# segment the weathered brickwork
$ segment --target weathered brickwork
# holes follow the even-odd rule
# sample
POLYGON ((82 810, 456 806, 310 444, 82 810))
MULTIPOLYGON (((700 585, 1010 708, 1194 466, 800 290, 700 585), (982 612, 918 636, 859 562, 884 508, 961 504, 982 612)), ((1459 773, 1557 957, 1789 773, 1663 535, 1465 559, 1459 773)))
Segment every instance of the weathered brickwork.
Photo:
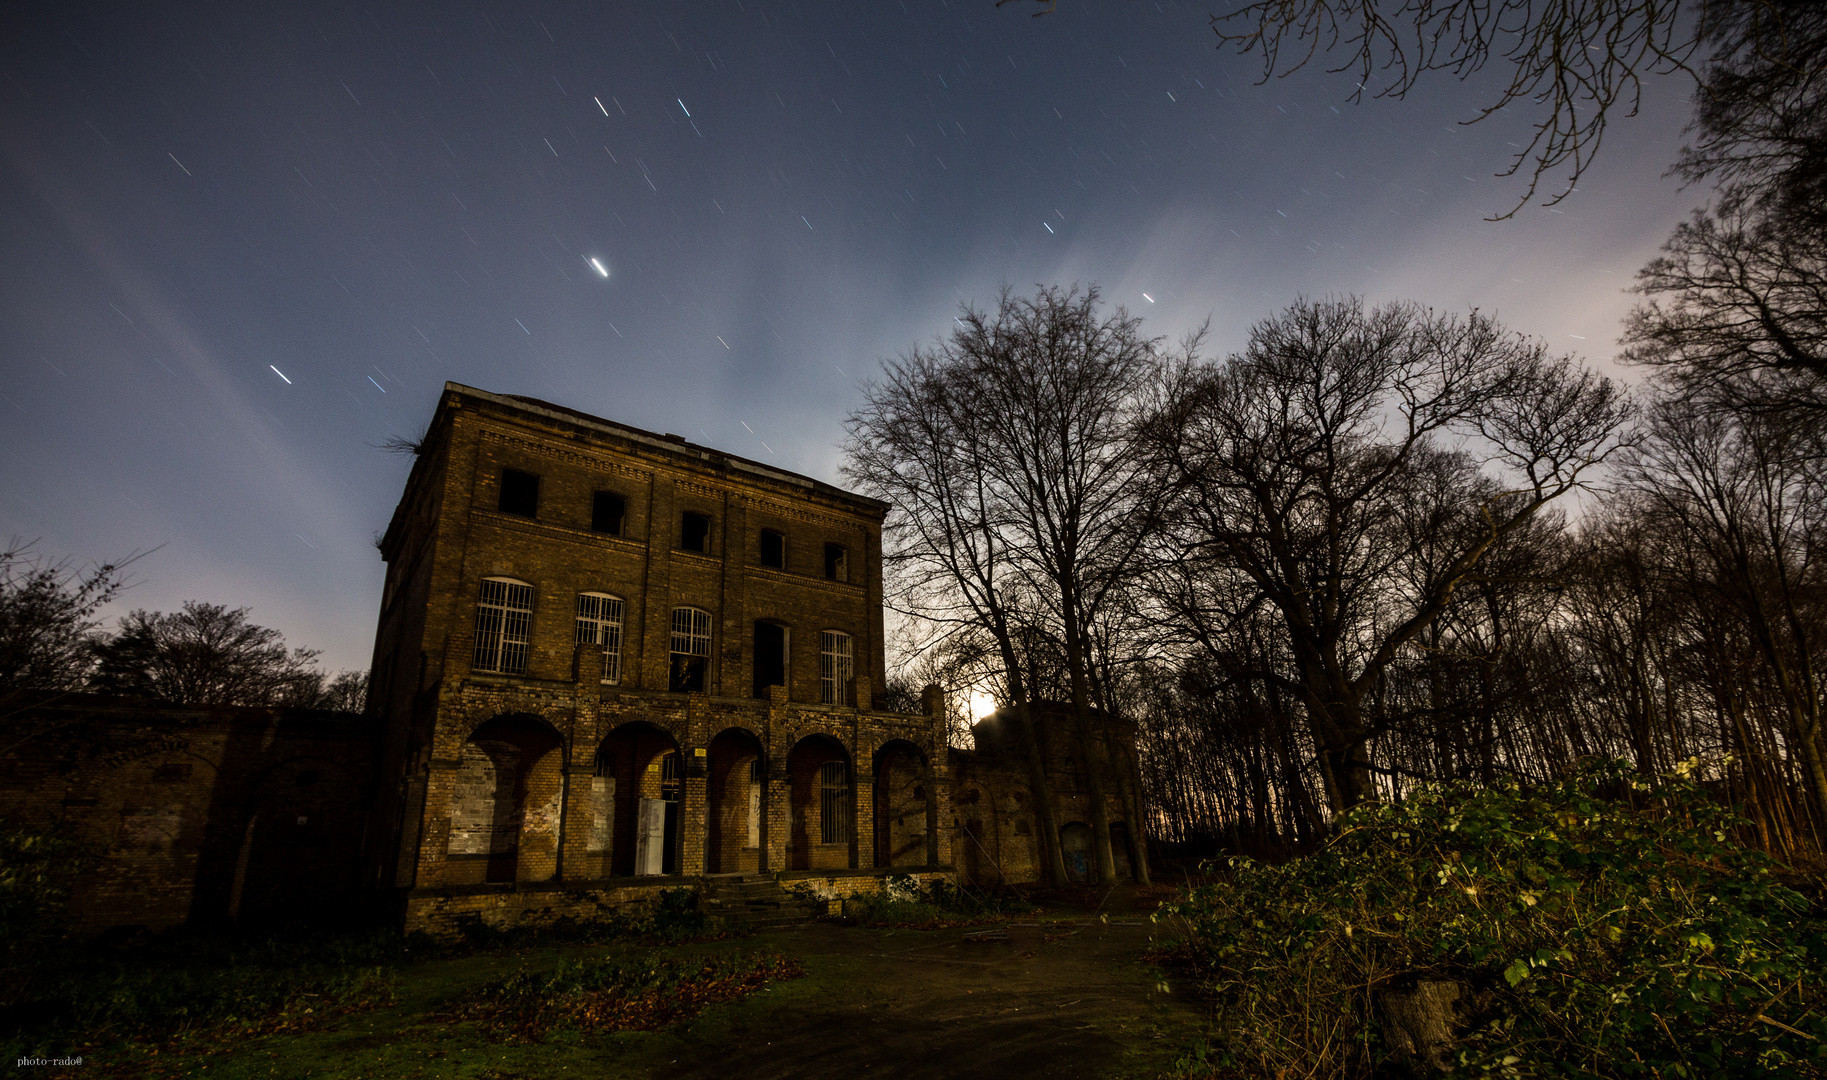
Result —
POLYGON ((8 702, 8 747, 0 759, 0 820, 8 829, 72 840, 85 863, 73 882, 67 916, 71 930, 83 935, 131 925, 158 931, 184 924, 261 923, 343 920, 354 915, 374 746, 374 728, 364 717, 302 710, 149 706, 126 699, 82 694, 45 694, 34 700, 8 702))
MULTIPOLYGON (((979 885, 1030 882, 1044 878, 1044 859, 1024 752, 1011 717, 998 712, 973 726, 974 749, 952 751, 954 842, 958 874, 962 880, 979 885)), ((1035 708, 1037 735, 1053 796, 1053 807, 1068 877, 1083 882, 1095 874, 1096 861, 1092 843, 1093 803, 1081 749, 1070 733, 1072 721, 1063 704, 1044 703, 1035 708)), ((1135 768, 1134 728, 1120 723, 1111 726, 1101 764, 1116 867, 1120 877, 1131 877, 1131 857, 1136 855, 1121 798, 1118 770, 1135 768)))
POLYGON ((895 867, 950 872, 948 761, 939 714, 907 715, 878 710, 873 690, 883 685, 880 531, 884 505, 790 473, 559 407, 448 384, 382 547, 388 567, 376 644, 373 700, 385 727, 371 884, 394 894, 409 928, 473 917, 538 920, 649 895, 656 880, 689 881, 711 873, 846 872, 872 881, 895 867))

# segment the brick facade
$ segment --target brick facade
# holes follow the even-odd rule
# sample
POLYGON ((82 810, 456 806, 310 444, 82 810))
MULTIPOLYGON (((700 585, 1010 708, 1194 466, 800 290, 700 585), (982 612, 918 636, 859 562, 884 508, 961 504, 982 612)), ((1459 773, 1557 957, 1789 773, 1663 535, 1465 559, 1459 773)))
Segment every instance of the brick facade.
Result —
POLYGON ((556 406, 448 384, 381 548, 387 564, 370 699, 384 726, 371 884, 393 896, 407 926, 435 929, 481 910, 508 921, 627 901, 669 878, 675 885, 711 873, 887 873, 893 868, 948 872, 951 861, 946 750, 941 717, 879 710, 874 690, 884 684, 880 532, 885 505, 791 473, 556 406))

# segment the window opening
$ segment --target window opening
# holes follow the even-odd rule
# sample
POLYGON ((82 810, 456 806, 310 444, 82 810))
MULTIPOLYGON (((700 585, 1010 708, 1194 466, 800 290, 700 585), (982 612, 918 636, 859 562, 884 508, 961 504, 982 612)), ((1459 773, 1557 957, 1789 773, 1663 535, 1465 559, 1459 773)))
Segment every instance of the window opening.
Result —
POLYGON ((682 516, 680 548, 686 550, 710 554, 710 530, 711 522, 708 516, 692 512, 684 512, 682 516))
POLYGON ((831 761, 820 766, 820 806, 821 844, 840 844, 848 841, 847 796, 848 792, 847 771, 845 763, 841 761, 831 761))
POLYGON ((703 692, 705 688, 705 675, 710 649, 710 617, 708 612, 696 608, 680 607, 672 610, 670 689, 675 692, 703 692))
POLYGON ((601 682, 608 684, 619 684, 621 645, 625 605, 621 598, 606 594, 584 593, 579 595, 576 625, 576 642, 580 644, 600 644, 605 652, 601 682))
POLYGON ((625 506, 623 497, 612 492, 598 491, 593 494, 592 519, 592 531, 618 536, 623 534, 625 506))
POLYGON ((534 587, 515 581, 491 578, 482 580, 477 614, 476 637, 473 666, 476 670, 515 674, 526 671, 530 637, 530 625, 534 596, 534 587))
POLYGON ((678 802, 681 797, 681 783, 680 754, 669 751, 663 755, 661 763, 661 799, 670 802, 678 802))
POLYGON ((503 469, 501 479, 498 509, 503 513, 532 518, 537 515, 539 479, 536 475, 521 470, 503 469))
POLYGON ((760 534, 760 564, 765 567, 784 570, 786 566, 786 541, 784 535, 774 530, 762 530, 760 534))
POLYGON ((851 636, 842 632, 822 631, 821 636, 821 702, 828 705, 845 704, 853 675, 853 652, 851 636))
POLYGON ((830 580, 839 581, 847 581, 846 550, 841 544, 827 543, 825 547, 825 577, 830 580))
POLYGON ((753 696, 757 698, 767 698, 768 687, 776 685, 786 686, 787 628, 773 622, 757 621, 754 628, 754 651, 753 696))

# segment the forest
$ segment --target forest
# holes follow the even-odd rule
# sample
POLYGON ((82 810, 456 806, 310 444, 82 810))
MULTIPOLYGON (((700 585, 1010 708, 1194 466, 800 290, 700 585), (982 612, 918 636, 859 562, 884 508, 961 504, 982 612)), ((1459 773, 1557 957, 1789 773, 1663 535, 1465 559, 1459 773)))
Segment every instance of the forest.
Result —
POLYGON ((1533 14, 1518 32, 1497 18, 1515 6, 1443 1, 1405 6, 1252 4, 1217 22, 1219 36, 1280 72, 1334 46, 1353 64, 1394 71, 1394 96, 1428 72, 1511 64, 1510 100, 1551 101, 1538 132, 1529 199, 1549 169, 1571 167, 1570 189, 1636 80, 1674 71, 1697 79, 1696 113, 1676 173, 1712 191, 1637 278, 1638 304, 1621 332, 1622 382, 1479 313, 1306 297, 1256 323, 1240 351, 1210 358, 1203 331, 1168 343, 1090 287, 1047 286, 960 311, 950 335, 891 360, 849 422, 849 480, 893 506, 884 542, 891 603, 906 616, 909 677, 986 695, 1018 711, 1039 700, 1068 703, 1086 761, 1106 754, 1096 716, 1122 716, 1140 725, 1140 772, 1115 793, 1170 851, 1283 853, 1317 844, 1337 815, 1433 781, 1548 782, 1585 759, 1620 759, 1650 780, 1680 767, 1747 818, 1748 841, 1782 858, 1820 851, 1827 812, 1821 719, 1827 459, 1827 202, 1822 94, 1827 18, 1806 4, 1709 6, 1697 22, 1657 5, 1533 14))

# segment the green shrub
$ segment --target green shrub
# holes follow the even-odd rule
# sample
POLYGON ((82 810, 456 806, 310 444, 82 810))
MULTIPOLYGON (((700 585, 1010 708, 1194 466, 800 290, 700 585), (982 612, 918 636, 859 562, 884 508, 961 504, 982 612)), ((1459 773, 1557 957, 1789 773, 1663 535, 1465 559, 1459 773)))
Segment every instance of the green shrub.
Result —
POLYGON ((894 874, 883 877, 879 893, 854 895, 844 900, 844 913, 847 917, 871 926, 940 926, 990 920, 1029 908, 1019 897, 965 892, 944 879, 936 879, 924 888, 911 875, 894 874))
POLYGON ((1156 916, 1184 920, 1189 958, 1216 1002, 1213 1042, 1181 1063, 1186 1075, 1364 1076, 1386 1065, 1393 1047, 1378 1011, 1383 992, 1422 980, 1457 983, 1469 1005, 1454 1053, 1463 1073, 1526 1077, 1702 1077, 1827 1076, 1827 1017, 1821 1013, 1827 950, 1823 921, 1808 900, 1782 883, 1768 859, 1733 842, 1736 818, 1707 798, 1685 769, 1651 787, 1617 763, 1604 763, 1540 788, 1429 786, 1399 805, 1365 806, 1339 820, 1337 836, 1320 852, 1278 867, 1233 859, 1229 879, 1198 887, 1156 916))

